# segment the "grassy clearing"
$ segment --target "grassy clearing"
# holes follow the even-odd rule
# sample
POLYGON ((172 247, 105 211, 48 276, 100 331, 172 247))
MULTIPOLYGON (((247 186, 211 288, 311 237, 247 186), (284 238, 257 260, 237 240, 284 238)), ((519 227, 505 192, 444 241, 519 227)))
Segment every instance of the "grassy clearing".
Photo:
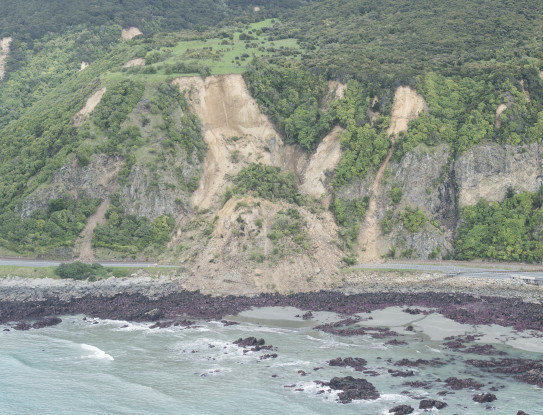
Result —
POLYGON ((174 76, 198 76, 202 73, 179 70, 176 64, 183 63, 204 68, 212 75, 233 74, 242 74, 253 57, 272 56, 288 56, 297 60, 302 53, 296 39, 270 39, 267 29, 278 23, 269 19, 247 25, 234 32, 220 32, 219 37, 197 40, 182 40, 172 47, 164 47, 151 51, 167 58, 143 67, 132 68, 119 72, 111 72, 103 75, 103 80, 119 80, 128 77, 135 80, 140 80, 164 82, 174 76))
POLYGON ((41 267, 19 266, 0 266, 0 278, 10 276, 17 276, 23 278, 49 278, 60 279, 54 272, 56 267, 41 267))
MULTIPOLYGON (((107 276, 104 278, 114 277, 118 278, 129 277, 139 270, 143 270, 151 276, 157 278, 161 276, 171 276, 178 275, 184 271, 184 268, 176 267, 121 267, 111 267, 105 266, 104 268, 107 272, 107 276)), ((60 279, 60 277, 54 273, 56 266, 46 267, 13 266, 0 266, 0 279, 9 276, 17 276, 21 278, 45 278, 60 279)))

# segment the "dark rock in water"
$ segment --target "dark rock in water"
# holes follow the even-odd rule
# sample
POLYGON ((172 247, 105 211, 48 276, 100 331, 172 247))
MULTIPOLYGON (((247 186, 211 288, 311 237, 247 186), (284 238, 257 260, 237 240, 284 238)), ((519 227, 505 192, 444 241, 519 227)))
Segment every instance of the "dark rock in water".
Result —
POLYGON ((173 322, 156 322, 156 323, 150 326, 149 328, 151 329, 160 328, 158 329, 170 328, 168 327, 172 326, 173 322))
POLYGON ((265 344, 265 340, 263 339, 257 339, 254 337, 248 337, 244 339, 240 338, 237 340, 232 343, 239 345, 237 346, 241 347, 246 347, 261 346, 265 344))
POLYGON ((419 409, 431 409, 433 408, 440 409, 444 408, 448 405, 444 402, 443 402, 431 399, 426 399, 419 402, 419 409))
POLYGON ((543 387, 543 369, 539 368, 537 368, 529 371, 525 373, 517 375, 514 378, 522 382, 527 383, 531 385, 535 385, 541 387, 543 387))
POLYGON ((239 345, 237 346, 241 347, 246 348, 252 347, 248 350, 245 350, 244 353, 250 351, 270 350, 274 347, 271 345, 265 346, 265 340, 261 338, 262 339, 257 339, 254 337, 249 337, 244 339, 240 338, 232 343, 239 345))
POLYGON ((433 367, 442 366, 446 364, 443 362, 438 358, 437 358, 430 360, 418 359, 415 361, 413 361, 405 358, 393 364, 396 366, 406 366, 410 367, 427 366, 431 366, 433 367))
POLYGON ((344 328, 347 322, 352 324, 358 322, 358 320, 348 319, 338 322, 329 324, 329 323, 318 326, 314 328, 324 332, 340 336, 347 336, 368 335, 376 339, 382 339, 388 337, 394 337, 400 334, 385 327, 364 327, 344 328))
POLYGON ((497 399, 496 395, 489 393, 484 393, 482 394, 474 395, 472 399, 473 399, 473 401, 480 403, 489 403, 494 401, 497 399))
POLYGON ((394 345, 392 346, 407 345, 408 343, 408 342, 395 339, 393 339, 386 342, 385 341, 385 345, 394 345))
POLYGON ((530 415, 528 414, 521 410, 520 409, 517 413, 517 415, 530 415))
POLYGON ((403 309, 402 311, 409 314, 414 315, 422 314, 426 315, 430 314, 430 312, 425 310, 422 310, 418 308, 411 309, 413 308, 406 308, 408 309, 403 309))
POLYGON ((409 331, 414 331, 414 327, 411 325, 410 325, 406 327, 406 330, 409 331))
POLYGON ((121 329, 126 328, 130 327, 129 326, 128 324, 125 324, 120 327, 121 329))
POLYGON ((60 318, 56 317, 46 317, 39 320, 32 325, 33 329, 38 329, 50 326, 53 326, 61 323, 62 321, 60 318))
POLYGON ((307 373, 306 372, 302 370, 299 370, 296 372, 302 376, 307 376, 307 373))
POLYGON ((411 414, 414 410, 414 408, 410 406, 406 405, 399 405, 389 410, 389 413, 393 413, 395 415, 406 415, 411 414))
POLYGON ((303 320, 308 320, 313 318, 313 313, 310 311, 309 311, 302 315, 303 320))
POLYGON ((23 331, 29 330, 33 327, 31 325, 25 322, 20 322, 16 325, 12 327, 16 330, 23 331))
POLYGON ((480 360, 467 360, 466 364, 494 373, 509 374, 515 375, 514 378, 518 381, 541 387, 543 387, 543 363, 535 360, 527 359, 520 359, 504 358, 502 359, 480 360))
POLYGON ((414 376, 414 372, 412 370, 406 371, 395 370, 389 369, 388 372, 389 373, 394 377, 409 377, 414 376))
POLYGON ((223 320, 221 320, 221 324, 222 322, 224 326, 239 325, 239 323, 238 322, 223 320))
POLYGON ((484 344, 486 345, 474 345, 464 350, 462 350, 462 353, 467 353, 483 355, 505 355, 505 353, 496 349, 495 348, 495 347, 489 344, 484 344))
POLYGON ((263 360, 272 358, 274 359, 278 357, 279 356, 275 353, 271 353, 273 354, 267 354, 260 356, 260 358, 258 359, 263 360))
POLYGON ((4 328, 3 330, 4 332, 8 332, 11 330, 8 328, 4 328))
POLYGON ((188 320, 184 319, 185 320, 175 321, 173 324, 173 326, 182 326, 187 328, 192 327, 194 326, 195 322, 193 321, 188 320))
POLYGON ((477 382, 471 378, 463 379, 459 379, 455 377, 448 377, 445 381, 448 387, 454 390, 469 389, 474 389, 478 390, 485 385, 477 382))
POLYGON ((348 357, 343 359, 339 357, 335 359, 333 359, 328 362, 329 366, 347 367, 348 366, 353 368, 357 371, 363 371, 366 369, 365 366, 367 362, 364 358, 356 358, 348 357))
POLYGON ((465 344, 457 340, 453 341, 451 341, 443 343, 444 346, 450 349, 456 349, 465 348, 466 346, 465 344))
POLYGON ((350 376, 345 377, 335 377, 328 383, 324 383, 325 386, 329 386, 332 390, 341 390, 338 396, 339 402, 344 403, 348 403, 354 400, 371 400, 378 399, 380 395, 374 386, 369 382, 364 379, 357 379, 350 376))

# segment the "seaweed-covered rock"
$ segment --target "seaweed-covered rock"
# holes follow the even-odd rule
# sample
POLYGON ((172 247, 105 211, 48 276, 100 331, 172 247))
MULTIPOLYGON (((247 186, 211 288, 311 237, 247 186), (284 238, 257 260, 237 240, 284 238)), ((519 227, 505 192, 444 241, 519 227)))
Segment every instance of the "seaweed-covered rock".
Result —
POLYGON ((38 329, 42 328, 56 325, 61 323, 62 321, 60 318, 56 317, 45 317, 35 322, 32 326, 34 329, 38 329))
POLYGON ((478 382, 471 378, 463 379, 459 379, 455 377, 448 377, 445 381, 448 387, 454 390, 469 389, 474 389, 478 390, 485 385, 478 382))
POLYGON ((357 371, 363 371, 367 368, 364 366, 368 363, 364 358, 355 358, 349 357, 342 359, 341 357, 337 357, 339 358, 333 359, 328 362, 329 366, 346 367, 351 367, 357 371))
POLYGON ((345 377, 335 377, 328 383, 323 384, 334 390, 339 390, 343 391, 339 393, 338 398, 341 403, 348 403, 354 400, 371 400, 378 399, 380 396, 374 385, 364 379, 358 379, 351 376, 345 377))
POLYGON ((447 403, 431 399, 424 399, 426 400, 421 400, 419 404, 419 409, 433 409, 431 408, 441 409, 445 408, 447 405, 447 403))
POLYGON ((494 401, 498 399, 497 398, 496 395, 489 393, 481 393, 483 394, 478 394, 473 396, 473 401, 480 403, 489 403, 494 401))
POLYGON ((395 415, 407 415, 413 413, 414 409, 414 408, 408 405, 399 405, 395 407, 394 407, 389 410, 389 413, 391 413, 395 415))

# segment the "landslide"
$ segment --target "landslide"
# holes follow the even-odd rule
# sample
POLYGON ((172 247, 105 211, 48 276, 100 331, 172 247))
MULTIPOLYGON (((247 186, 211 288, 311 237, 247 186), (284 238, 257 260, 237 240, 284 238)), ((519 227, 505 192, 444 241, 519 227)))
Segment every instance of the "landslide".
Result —
POLYGON ((207 146, 200 182, 190 201, 195 214, 181 223, 169 246, 178 251, 193 274, 187 287, 212 292, 236 292, 236 287, 242 290, 286 292, 290 290, 302 291, 330 286, 332 277, 338 274, 342 253, 333 242, 338 238, 336 225, 332 215, 326 208, 330 198, 327 171, 333 171, 341 156, 340 136, 344 130, 338 125, 324 138, 312 155, 293 145, 285 145, 275 127, 261 111, 249 93, 241 75, 208 76, 205 80, 199 77, 182 77, 173 81, 185 94, 193 112, 198 115, 202 123, 202 133, 207 146), (240 199, 235 196, 225 201, 225 190, 234 185, 234 179, 242 169, 253 163, 279 167, 295 174, 300 192, 314 198, 325 197, 316 203, 317 208, 297 207, 282 201, 270 201, 248 195, 240 199), (307 239, 303 249, 290 241, 273 242, 268 236, 278 216, 290 209, 301 213, 307 228, 307 239))
POLYGON ((187 262, 191 276, 184 283, 184 288, 191 290, 200 290, 205 293, 222 294, 254 294, 262 292, 275 292, 286 293, 311 291, 332 287, 340 279, 340 260, 342 253, 333 242, 337 235, 335 222, 328 212, 312 213, 306 208, 284 202, 273 202, 259 198, 249 196, 239 198, 233 197, 218 211, 215 217, 207 220, 198 217, 185 228, 185 240, 192 240, 197 242, 182 254, 181 258, 187 262), (295 238, 286 235, 277 239, 277 222, 284 221, 288 211, 292 216, 293 212, 299 212, 304 223, 299 231, 305 237, 302 244, 295 243, 295 238))
POLYGON ((100 102, 107 89, 105 86, 90 96, 87 100, 84 106, 74 117, 74 127, 80 127, 86 121, 91 113, 100 102))
POLYGON ((219 75, 207 77, 204 81, 201 77, 181 77, 173 81, 186 96, 191 105, 192 111, 198 115, 203 125, 203 136, 208 148, 204 161, 203 172, 199 185, 192 197, 192 205, 200 209, 208 209, 219 200, 229 182, 229 177, 233 177, 246 165, 257 162, 268 165, 274 165, 275 148, 282 144, 279 135, 267 117, 260 112, 257 104, 250 94, 241 75, 219 75))
POLYGON ((393 154, 395 138, 398 134, 407 130, 409 121, 417 118, 419 114, 427 109, 423 97, 410 87, 403 86, 398 88, 395 93, 392 107, 389 126, 386 133, 390 136, 391 146, 384 161, 378 170, 373 181, 368 207, 363 225, 361 226, 358 239, 359 248, 358 259, 362 262, 369 262, 380 261, 385 249, 386 243, 381 236, 381 230, 379 214, 378 201, 381 195, 381 185, 384 173, 393 154))
POLYGON ((7 38, 0 39, 0 82, 3 78, 5 73, 5 63, 10 50, 10 46, 12 39, 11 37, 5 37, 7 38))

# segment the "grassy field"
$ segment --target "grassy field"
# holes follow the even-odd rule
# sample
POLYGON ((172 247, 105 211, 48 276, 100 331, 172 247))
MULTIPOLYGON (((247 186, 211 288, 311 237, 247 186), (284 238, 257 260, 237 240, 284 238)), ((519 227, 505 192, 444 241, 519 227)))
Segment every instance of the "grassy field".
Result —
POLYGON ((253 57, 285 55, 297 60, 302 52, 296 40, 291 38, 270 40, 265 28, 272 27, 276 22, 272 19, 269 19, 250 24, 235 32, 224 32, 218 37, 200 40, 180 41, 175 46, 153 50, 149 54, 160 55, 159 62, 151 63, 147 62, 146 66, 130 68, 125 71, 104 74, 104 80, 118 80, 130 77, 136 80, 141 79, 159 81, 166 81, 173 76, 183 75, 188 76, 202 74, 197 71, 184 71, 175 66, 181 63, 191 67, 206 68, 209 74, 216 75, 226 74, 243 73, 247 65, 253 57))
MULTIPOLYGON (((60 279, 60 277, 54 273, 56 267, 40 267, 18 266, 0 266, 0 278, 11 276, 17 276, 21 278, 47 278, 60 279)), ((123 277, 129 277, 141 269, 153 277, 166 276, 172 276, 183 271, 183 268, 175 267, 147 267, 143 268, 131 267, 108 267, 104 267, 107 272, 107 278, 112 277, 122 278, 123 277)))

